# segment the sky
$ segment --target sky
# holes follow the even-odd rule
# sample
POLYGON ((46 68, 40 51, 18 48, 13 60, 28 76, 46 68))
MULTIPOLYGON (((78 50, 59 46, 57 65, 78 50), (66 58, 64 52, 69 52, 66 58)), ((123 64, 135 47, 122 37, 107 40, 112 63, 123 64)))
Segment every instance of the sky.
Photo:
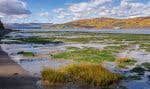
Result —
POLYGON ((75 20, 83 19, 98 18, 102 17, 121 18, 129 18, 145 16, 150 16, 150 0, 0 0, 0 18, 3 22, 8 23, 63 23, 75 20))

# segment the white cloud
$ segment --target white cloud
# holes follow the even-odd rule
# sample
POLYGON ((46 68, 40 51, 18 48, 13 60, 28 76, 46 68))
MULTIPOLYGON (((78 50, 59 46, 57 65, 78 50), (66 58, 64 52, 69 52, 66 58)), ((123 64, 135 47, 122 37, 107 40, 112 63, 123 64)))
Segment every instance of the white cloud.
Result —
POLYGON ((49 12, 44 12, 40 13, 40 16, 43 17, 49 17, 49 12))
POLYGON ((5 22, 9 21, 7 22, 13 22, 18 20, 16 19, 23 19, 29 17, 27 16, 31 14, 31 11, 27 9, 26 3, 22 0, 0 0, 0 16, 2 19, 3 21, 3 18, 5 22))
POLYGON ((92 0, 88 2, 83 2, 75 4, 70 5, 66 8, 62 8, 56 9, 54 11, 56 14, 55 18, 59 18, 56 20, 60 20, 57 22, 65 22, 73 20, 89 18, 102 17, 107 17, 124 18, 134 17, 143 16, 150 16, 150 1, 146 4, 145 4, 141 2, 137 2, 137 0, 121 0, 119 4, 118 5, 114 5, 114 4, 116 0, 92 0))
POLYGON ((0 12, 7 15, 18 15, 27 14, 31 14, 31 13, 26 7, 26 3, 21 0, 0 0, 0 12))

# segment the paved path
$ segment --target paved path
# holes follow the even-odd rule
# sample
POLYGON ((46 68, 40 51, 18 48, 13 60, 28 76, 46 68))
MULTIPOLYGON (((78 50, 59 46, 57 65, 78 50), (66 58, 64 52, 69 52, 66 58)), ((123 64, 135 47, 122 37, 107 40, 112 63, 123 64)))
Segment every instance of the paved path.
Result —
POLYGON ((11 60, 11 59, 0 47, 0 89, 39 89, 36 86, 37 78, 33 77, 29 75, 28 74, 25 70, 21 68, 18 64, 11 60))

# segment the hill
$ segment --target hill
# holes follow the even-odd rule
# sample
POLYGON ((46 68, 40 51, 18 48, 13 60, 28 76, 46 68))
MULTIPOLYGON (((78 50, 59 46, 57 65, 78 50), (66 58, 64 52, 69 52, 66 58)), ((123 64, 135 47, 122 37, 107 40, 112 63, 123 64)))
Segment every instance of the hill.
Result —
POLYGON ((43 27, 45 28, 49 28, 62 29, 67 29, 74 28, 72 29, 83 28, 94 28, 98 29, 105 28, 150 28, 150 17, 138 17, 134 18, 123 19, 107 18, 100 18, 88 19, 78 20, 62 24, 57 24, 43 27))

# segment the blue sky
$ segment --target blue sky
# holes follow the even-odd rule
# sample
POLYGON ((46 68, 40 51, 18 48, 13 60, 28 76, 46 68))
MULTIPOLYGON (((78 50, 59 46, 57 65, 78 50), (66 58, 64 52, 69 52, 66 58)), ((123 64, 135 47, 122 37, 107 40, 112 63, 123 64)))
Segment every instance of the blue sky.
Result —
POLYGON ((22 23, 35 22, 50 23, 48 22, 57 23, 63 23, 68 22, 73 20, 84 19, 94 18, 103 17, 123 18, 128 18, 144 16, 150 16, 150 0, 0 0, 0 17, 3 21, 7 23, 10 22, 14 23, 17 22, 22 23))

